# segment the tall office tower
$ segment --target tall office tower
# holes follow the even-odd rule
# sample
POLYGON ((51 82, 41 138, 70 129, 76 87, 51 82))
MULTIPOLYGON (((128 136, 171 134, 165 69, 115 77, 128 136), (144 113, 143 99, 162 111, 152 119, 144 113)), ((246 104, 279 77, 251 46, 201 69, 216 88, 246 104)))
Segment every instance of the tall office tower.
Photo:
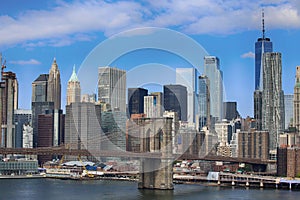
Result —
POLYGON ((265 35, 264 13, 264 11, 262 11, 262 12, 262 36, 260 39, 259 37, 257 41, 255 44, 255 90, 262 90, 263 88, 263 54, 266 52, 273 52, 273 46, 271 40, 270 42, 270 38, 266 38, 265 35))
POLYGON ((47 95, 47 101, 50 102, 54 102, 54 109, 61 109, 61 85, 60 74, 57 63, 56 64, 56 59, 54 58, 51 68, 49 72, 48 84, 47 95))
POLYGON ((130 118, 131 114, 139 114, 144 113, 144 97, 148 95, 148 90, 143 88, 128 88, 128 108, 129 116, 130 118))
POLYGON ((48 81, 49 75, 47 74, 41 74, 32 84, 32 102, 45 102, 47 101, 47 97, 48 81))
POLYGON ((197 122, 198 124, 198 131, 200 131, 204 126, 208 127, 209 130, 210 128, 210 93, 209 91, 210 85, 208 77, 204 75, 200 75, 202 76, 199 76, 198 87, 199 92, 198 93, 198 118, 197 122))
POLYGON ((99 67, 98 70, 98 101, 110 104, 113 110, 120 110, 120 111, 125 113, 126 111, 126 71, 120 69, 107 66, 105 67, 99 67))
POLYGON ((16 109, 18 110, 14 110, 15 129, 15 147, 18 148, 22 148, 23 146, 23 135, 24 127, 29 125, 30 126, 31 126, 32 116, 32 110, 16 109))
POLYGON ((14 111, 18 105, 16 97, 18 93, 18 86, 17 81, 16 74, 12 72, 3 72, 4 66, 2 66, 1 78, 0 87, 0 108, 1 116, 0 114, 1 130, 0 141, 1 147, 15 147, 15 132, 14 115, 14 111))
POLYGON ((179 84, 185 86, 187 89, 187 121, 191 123, 195 123, 195 119, 197 110, 196 99, 196 95, 197 73, 195 68, 176 68, 176 84, 179 84))
POLYGON ((165 111, 170 111, 177 112, 178 116, 178 119, 181 121, 187 121, 187 89, 185 86, 179 85, 164 85, 163 89, 164 97, 164 107, 165 111))
POLYGON ((222 115, 223 107, 222 109, 223 103, 223 74, 221 70, 220 69, 220 63, 219 59, 215 56, 205 56, 204 59, 204 73, 208 78, 210 82, 210 91, 209 89, 210 95, 210 101, 214 103, 211 104, 211 109, 210 107, 212 117, 216 118, 216 121, 220 121, 222 119, 223 113, 222 115))
POLYGON ((153 92, 155 93, 151 93, 149 96, 145 96, 144 99, 144 112, 146 115, 146 117, 153 118, 158 117, 162 117, 163 113, 163 102, 162 93, 160 92, 153 92))
POLYGON ((294 118, 294 122, 293 126, 295 127, 298 134, 300 133, 300 66, 297 66, 296 69, 296 79, 294 89, 294 118))
POLYGON ((263 80, 262 103, 262 129, 268 131, 269 131, 269 144, 270 144, 269 148, 271 151, 277 149, 279 140, 279 134, 283 132, 284 128, 284 97, 282 89, 282 72, 281 53, 264 53, 263 58, 263 80))
POLYGON ((47 93, 47 101, 52 102, 54 102, 54 109, 61 109, 61 89, 60 78, 60 74, 56 61, 55 57, 54 59, 49 72, 48 84, 47 93))
POLYGON ((70 105, 71 103, 80 102, 81 94, 80 82, 79 81, 75 71, 75 67, 74 65, 72 74, 68 82, 67 91, 67 105, 70 105))
POLYGON ((224 113, 223 119, 231 120, 236 119, 239 115, 238 111, 237 110, 237 102, 224 102, 223 107, 223 115, 224 113))
POLYGON ((258 130, 262 130, 262 100, 263 80, 263 54, 266 52, 273 52, 273 46, 271 40, 270 42, 270 38, 266 38, 265 35, 264 13, 265 12, 262 12, 262 37, 257 39, 259 40, 255 43, 255 81, 254 102, 254 118, 256 121, 256 129, 258 130))
POLYGON ((45 114, 46 109, 47 110, 53 110, 54 108, 54 102, 49 102, 47 101, 48 97, 47 98, 48 90, 48 81, 49 75, 47 74, 41 74, 32 84, 32 118, 33 138, 33 147, 37 147, 38 139, 38 115, 41 114, 45 114))
POLYGON ((294 95, 292 94, 286 94, 288 95, 284 95, 284 102, 285 118, 285 124, 284 128, 287 130, 289 127, 293 125, 293 120, 294 104, 293 106, 294 95))
POLYGON ((90 102, 75 102, 69 105, 66 105, 65 126, 65 144, 69 146, 70 148, 75 149, 88 149, 91 153, 95 151, 99 151, 101 144, 101 138, 102 134, 100 124, 101 106, 90 102))

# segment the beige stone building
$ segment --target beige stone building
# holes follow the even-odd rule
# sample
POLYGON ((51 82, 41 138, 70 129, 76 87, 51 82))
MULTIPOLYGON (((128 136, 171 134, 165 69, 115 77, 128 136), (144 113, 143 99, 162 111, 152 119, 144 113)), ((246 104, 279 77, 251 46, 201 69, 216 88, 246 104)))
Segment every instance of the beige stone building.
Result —
POLYGON ((79 81, 75 71, 75 67, 74 65, 72 74, 68 82, 67 91, 67 105, 70 105, 71 103, 80 102, 81 94, 80 82, 79 81))

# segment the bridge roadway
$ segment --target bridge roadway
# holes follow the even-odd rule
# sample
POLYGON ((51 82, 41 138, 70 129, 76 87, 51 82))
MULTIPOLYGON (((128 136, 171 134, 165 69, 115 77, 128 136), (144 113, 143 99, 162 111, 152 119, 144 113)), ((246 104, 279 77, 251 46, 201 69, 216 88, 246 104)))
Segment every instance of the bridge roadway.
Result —
MULTIPOLYGON (((35 155, 64 155, 85 156, 106 157, 114 157, 135 158, 161 158, 162 153, 158 152, 136 152, 120 151, 102 150, 72 149, 65 148, 64 146, 59 146, 57 147, 50 147, 28 148, 0 148, 0 155, 18 154, 35 155)), ((173 154, 173 159, 180 160, 197 160, 216 161, 231 162, 238 163, 261 164, 271 164, 275 162, 275 161, 257 159, 247 158, 239 158, 229 157, 217 156, 207 155, 204 157, 199 157, 198 155, 184 154, 173 154)))

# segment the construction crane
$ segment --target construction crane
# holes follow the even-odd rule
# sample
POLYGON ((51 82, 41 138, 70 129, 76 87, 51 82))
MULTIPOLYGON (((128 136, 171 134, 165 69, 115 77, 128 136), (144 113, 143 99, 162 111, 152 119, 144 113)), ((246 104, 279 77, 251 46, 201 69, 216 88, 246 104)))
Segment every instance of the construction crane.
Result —
POLYGON ((1 72, 3 72, 6 67, 6 61, 5 59, 3 63, 2 61, 3 57, 2 59, 2 53, 0 53, 0 60, 1 68, 1 72))
POLYGON ((82 173, 84 177, 86 175, 90 178, 94 178, 94 174, 92 174, 86 169, 85 165, 81 159, 80 155, 78 155, 78 159, 82 165, 83 171, 82 173))

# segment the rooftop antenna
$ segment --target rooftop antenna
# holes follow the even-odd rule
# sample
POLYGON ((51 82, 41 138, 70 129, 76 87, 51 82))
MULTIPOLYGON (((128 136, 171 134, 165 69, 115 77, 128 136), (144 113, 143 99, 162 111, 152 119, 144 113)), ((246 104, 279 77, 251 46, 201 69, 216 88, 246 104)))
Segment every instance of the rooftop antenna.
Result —
POLYGON ((265 27, 264 14, 264 9, 262 9, 262 29, 263 35, 263 39, 265 39, 265 27))

